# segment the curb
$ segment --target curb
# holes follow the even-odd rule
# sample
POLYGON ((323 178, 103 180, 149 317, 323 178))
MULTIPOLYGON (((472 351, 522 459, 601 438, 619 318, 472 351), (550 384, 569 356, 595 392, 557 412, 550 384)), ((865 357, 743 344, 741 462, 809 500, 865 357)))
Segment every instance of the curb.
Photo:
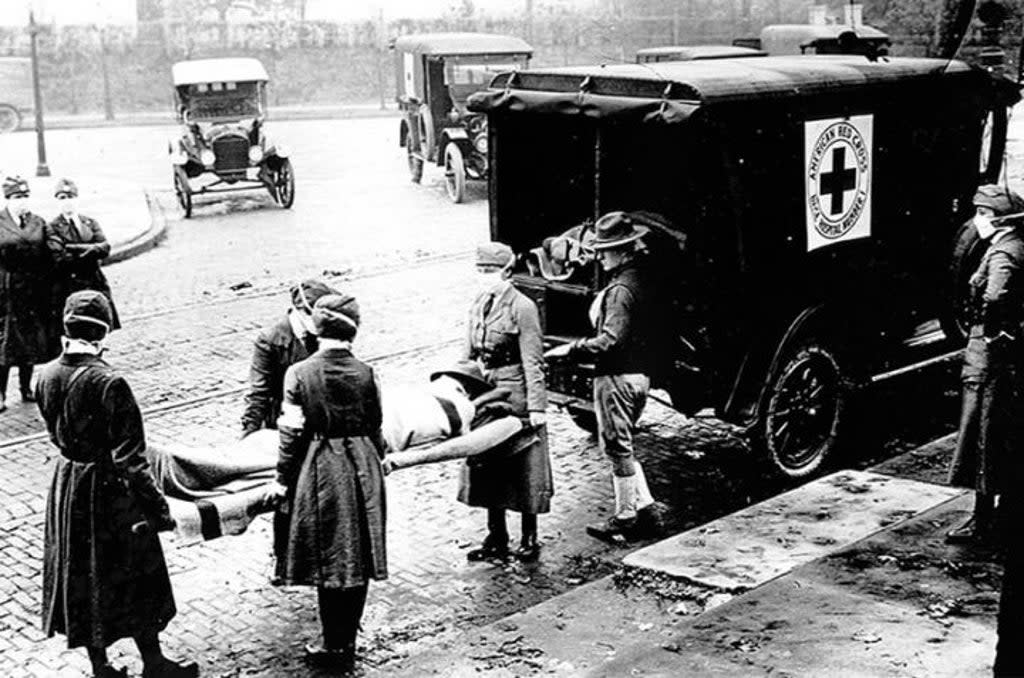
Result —
POLYGON ((114 244, 111 253, 103 262, 104 266, 124 261, 155 248, 166 236, 167 230, 167 221, 163 209, 149 191, 143 191, 150 215, 150 224, 147 230, 125 242, 114 244))

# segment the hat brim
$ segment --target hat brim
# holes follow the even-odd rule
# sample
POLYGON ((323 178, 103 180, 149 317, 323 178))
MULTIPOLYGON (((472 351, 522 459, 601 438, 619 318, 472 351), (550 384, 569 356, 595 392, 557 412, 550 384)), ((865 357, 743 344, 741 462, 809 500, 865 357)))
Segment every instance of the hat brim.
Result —
POLYGON ((474 393, 470 393, 471 397, 475 397, 496 387, 493 384, 485 380, 480 379, 468 374, 454 370, 442 370, 430 374, 430 381, 433 381, 442 376, 448 376, 457 380, 474 393))
POLYGON ((615 249, 634 242, 646 236, 650 231, 649 227, 638 225, 634 225, 634 232, 628 236, 614 240, 602 242, 598 241, 593 241, 584 247, 595 251, 602 250, 615 249))

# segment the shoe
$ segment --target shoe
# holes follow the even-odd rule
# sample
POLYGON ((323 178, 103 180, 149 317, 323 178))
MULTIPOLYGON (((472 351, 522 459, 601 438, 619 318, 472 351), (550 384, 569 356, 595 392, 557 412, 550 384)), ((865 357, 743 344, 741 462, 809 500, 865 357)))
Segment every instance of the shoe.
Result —
POLYGON ((528 563, 536 562, 539 558, 541 548, 535 535, 530 536, 524 536, 521 540, 519 548, 512 552, 512 555, 521 562, 528 563))
POLYGON ((165 658, 160 663, 154 667, 150 666, 144 666, 142 674, 142 678, 197 678, 199 674, 199 666, 194 662, 189 662, 181 663, 165 658))
POLYGON ((485 539, 481 547, 468 551, 466 557, 469 562, 480 562, 493 559, 506 560, 509 555, 507 540, 494 539, 489 535, 485 539))
POLYGON ((614 544, 621 545, 636 537, 638 518, 634 517, 625 519, 614 516, 601 523, 586 525, 587 534, 603 541, 614 544))
POLYGON ((101 668, 93 673, 94 678, 128 678, 128 674, 126 668, 116 668, 110 664, 106 664, 101 668))
POLYGON ((355 646, 352 645, 337 649, 324 647, 321 643, 311 643, 305 645, 305 656, 308 662, 322 666, 350 670, 355 667, 355 646))
POLYGON ((960 525, 947 533, 945 539, 946 543, 951 544, 962 544, 991 541, 994 535, 990 525, 984 523, 980 523, 972 516, 960 525))
POLYGON ((34 394, 30 391, 21 391, 21 400, 24 402, 32 403, 36 402, 36 398, 34 394))
POLYGON ((650 537, 657 537, 662 535, 666 532, 665 524, 665 520, 669 510, 667 506, 661 502, 655 501, 637 511, 637 523, 636 528, 638 533, 650 537))

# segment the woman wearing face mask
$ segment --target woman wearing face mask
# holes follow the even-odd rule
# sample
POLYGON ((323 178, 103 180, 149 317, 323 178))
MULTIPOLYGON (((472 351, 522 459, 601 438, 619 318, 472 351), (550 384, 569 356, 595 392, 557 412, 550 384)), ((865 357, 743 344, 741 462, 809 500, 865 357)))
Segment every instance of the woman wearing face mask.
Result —
POLYGON ((77 205, 79 192, 75 182, 65 178, 58 181, 55 186, 55 196, 60 208, 60 214, 47 225, 46 243, 55 263, 57 278, 54 305, 56 320, 60 322, 59 314, 68 296, 76 291, 91 290, 101 292, 110 303, 112 314, 111 331, 120 328, 119 317, 113 301, 110 287, 99 263, 109 256, 111 248, 97 220, 78 213, 77 205))
POLYGON ((509 553, 505 513, 508 509, 522 514, 521 546, 512 554, 524 562, 535 561, 539 556, 537 533, 537 514, 548 512, 552 490, 552 480, 545 428, 546 395, 542 337, 538 310, 534 302, 513 287, 509 278, 514 260, 513 250, 505 244, 492 242, 477 247, 476 267, 479 280, 479 291, 470 308, 465 357, 477 361, 487 379, 496 386, 511 390, 511 402, 519 414, 536 428, 536 440, 524 449, 463 467, 458 499, 467 505, 488 508, 488 533, 481 547, 467 552, 470 562, 494 558, 505 559, 509 553))
POLYGON ((6 410, 6 391, 11 367, 17 366, 22 401, 34 402, 31 382, 34 365, 46 362, 60 354, 60 333, 53 322, 52 294, 54 286, 52 275, 52 260, 45 241, 46 225, 43 219, 31 213, 28 206, 29 186, 23 178, 13 177, 3 181, 3 192, 6 204, 0 206, 0 412, 6 410))
POLYGON ((947 534, 947 541, 954 543, 993 537, 995 497, 1005 489, 1005 482, 1011 471, 1010 465, 1020 453, 1017 431, 1021 423, 1024 390, 1021 381, 1024 371, 1021 359, 1024 318, 1024 241, 1015 226, 1024 209, 1024 199, 1002 186, 984 185, 979 188, 974 198, 976 213, 973 222, 981 239, 989 243, 978 269, 970 279, 972 322, 961 375, 963 386, 962 407, 957 446, 950 470, 950 484, 974 489, 976 493, 973 515, 964 523, 947 534))

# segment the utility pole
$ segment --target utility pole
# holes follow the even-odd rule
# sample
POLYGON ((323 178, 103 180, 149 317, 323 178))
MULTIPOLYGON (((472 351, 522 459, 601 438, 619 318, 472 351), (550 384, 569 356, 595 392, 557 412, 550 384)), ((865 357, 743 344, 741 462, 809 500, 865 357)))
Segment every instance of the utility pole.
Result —
POLYGON ((50 177, 50 171, 47 164, 45 143, 42 100, 38 61, 37 38, 39 28, 35 21, 34 11, 30 10, 29 17, 29 29, 31 53, 31 63, 33 79, 33 91, 35 115, 35 123, 37 139, 37 156, 38 162, 35 176, 42 177, 50 177))

